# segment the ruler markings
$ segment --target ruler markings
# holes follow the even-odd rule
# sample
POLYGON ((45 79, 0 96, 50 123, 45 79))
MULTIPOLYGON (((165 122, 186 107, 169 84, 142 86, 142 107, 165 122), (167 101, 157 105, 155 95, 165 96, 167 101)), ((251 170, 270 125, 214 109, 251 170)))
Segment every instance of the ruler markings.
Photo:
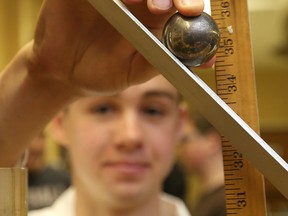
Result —
MULTIPOLYGON (((248 114, 243 112, 241 98, 242 95, 251 95, 255 94, 252 89, 254 88, 254 83, 245 84, 242 73, 247 74, 247 79, 253 67, 251 57, 251 48, 247 42, 250 38, 244 38, 241 34, 247 30, 249 34, 247 4, 246 0, 211 0, 211 6, 212 16, 215 20, 219 28, 221 36, 220 45, 216 57, 215 69, 216 91, 220 98, 239 114, 244 120, 249 118, 251 114, 255 116, 255 109, 248 114), (246 55, 249 57, 243 59, 241 55, 246 55), (244 93, 243 89, 249 89, 244 93), (244 67, 245 63, 249 67, 244 67), (240 25, 240 19, 242 24, 240 25)), ((263 179, 243 157, 241 153, 235 149, 231 143, 224 137, 222 137, 223 160, 224 166, 227 215, 239 215, 243 216, 266 215, 264 192, 261 187, 256 188, 250 183, 248 178, 252 175, 256 179, 253 183, 257 182, 259 185, 263 184, 263 179)), ((249 102, 254 99, 252 95, 249 102)), ((258 130, 257 126, 253 128, 258 130)))

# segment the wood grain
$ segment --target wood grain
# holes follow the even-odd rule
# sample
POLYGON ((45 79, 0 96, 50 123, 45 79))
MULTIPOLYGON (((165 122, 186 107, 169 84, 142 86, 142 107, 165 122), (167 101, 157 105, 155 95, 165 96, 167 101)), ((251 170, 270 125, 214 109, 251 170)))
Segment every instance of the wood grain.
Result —
POLYGON ((0 216, 27 216, 27 202, 26 204, 27 196, 27 169, 23 168, 0 168, 0 216))

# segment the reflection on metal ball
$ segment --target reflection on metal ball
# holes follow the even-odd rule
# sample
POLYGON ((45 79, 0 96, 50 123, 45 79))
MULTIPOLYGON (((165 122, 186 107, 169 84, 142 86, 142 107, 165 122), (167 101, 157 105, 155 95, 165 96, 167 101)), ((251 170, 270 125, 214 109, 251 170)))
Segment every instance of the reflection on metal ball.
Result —
POLYGON ((178 13, 174 14, 168 21, 165 26, 163 32, 163 41, 165 46, 181 61, 187 66, 193 66, 191 67, 199 66, 205 63, 211 59, 215 54, 218 48, 220 39, 220 34, 217 25, 211 16, 203 12, 200 16, 194 17, 186 17, 178 13))

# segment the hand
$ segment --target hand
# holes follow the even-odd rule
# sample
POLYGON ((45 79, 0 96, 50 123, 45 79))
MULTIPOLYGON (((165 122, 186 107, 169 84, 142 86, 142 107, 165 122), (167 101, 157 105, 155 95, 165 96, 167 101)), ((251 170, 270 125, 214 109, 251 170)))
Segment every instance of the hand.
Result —
MULTIPOLYGON (((99 93, 108 93, 117 92, 133 84, 145 81, 157 74, 157 73, 135 49, 131 44, 127 41, 89 4, 87 0, 44 0, 37 27, 32 52, 30 56, 30 73, 36 77, 42 79, 52 79, 63 85, 75 90, 79 93, 83 93, 87 90, 99 93)), ((130 8, 135 15, 150 29, 157 35, 161 33, 164 24, 168 18, 176 9, 186 15, 197 15, 201 13, 203 9, 203 0, 190 0, 191 4, 183 5, 180 0, 123 0, 130 8)))

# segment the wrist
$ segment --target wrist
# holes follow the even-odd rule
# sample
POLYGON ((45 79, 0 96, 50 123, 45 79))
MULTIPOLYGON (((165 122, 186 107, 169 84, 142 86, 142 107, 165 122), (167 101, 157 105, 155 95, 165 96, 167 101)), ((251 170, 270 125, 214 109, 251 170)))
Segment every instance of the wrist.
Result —
MULTIPOLYGON (((27 78, 32 86, 35 86, 40 92, 45 93, 56 96, 60 101, 62 97, 63 102, 72 100, 78 96, 77 89, 69 80, 64 77, 65 73, 58 68, 54 66, 51 62, 47 61, 46 57, 37 53, 36 49, 33 42, 31 41, 20 51, 20 55, 23 55, 24 63, 27 70, 27 78)), ((69 76, 66 74, 67 78, 69 76)))
POLYGON ((76 98, 73 88, 64 85, 59 81, 52 79, 48 76, 40 76, 38 71, 33 71, 36 67, 31 67, 29 61, 30 43, 21 50, 4 70, 0 76, 0 145, 1 149, 0 154, 0 166, 5 167, 12 167, 20 157, 35 135, 39 133, 46 125, 60 110, 66 106, 76 98))

